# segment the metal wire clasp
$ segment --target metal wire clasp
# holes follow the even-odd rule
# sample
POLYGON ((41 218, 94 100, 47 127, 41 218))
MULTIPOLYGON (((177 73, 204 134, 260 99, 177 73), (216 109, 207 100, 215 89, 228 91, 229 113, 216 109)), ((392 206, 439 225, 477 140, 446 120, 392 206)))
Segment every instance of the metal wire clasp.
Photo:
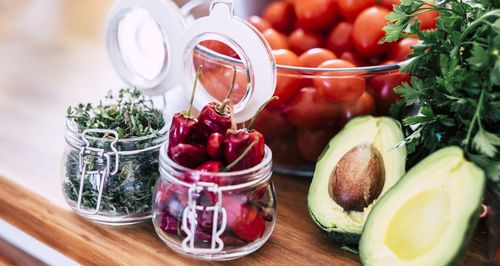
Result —
POLYGON ((119 162, 119 155, 115 145, 118 140, 118 134, 115 130, 103 129, 85 129, 81 135, 85 145, 80 149, 79 158, 80 183, 77 204, 77 211, 84 214, 94 215, 100 213, 102 195, 106 180, 110 174, 113 175, 118 172, 119 162), (86 176, 89 176, 90 182, 98 192, 98 196, 95 209, 89 211, 82 208, 81 204, 83 193, 84 183, 86 176), (90 133, 96 133, 106 135, 111 135, 113 138, 110 144, 111 154, 115 155, 115 161, 114 168, 111 172, 111 162, 110 153, 105 151, 105 149, 101 148, 92 147, 88 138, 90 133), (96 167, 103 165, 105 167, 96 167))
MULTIPOLYGON (((234 16, 234 0, 215 0, 210 3, 209 11, 210 9, 210 15, 213 15, 217 13, 217 11, 215 11, 216 6, 221 5, 225 5, 227 9, 226 9, 223 11, 227 13, 227 15, 234 16)), ((224 9, 222 9, 218 11, 222 11, 224 9)))
POLYGON ((227 215, 225 210, 222 206, 222 193, 220 188, 214 183, 198 182, 191 185, 188 191, 188 206, 183 210, 182 225, 181 230, 187 235, 182 242, 182 247, 184 251, 192 253, 203 254, 207 254, 220 252, 224 247, 224 243, 220 237, 225 231, 227 220, 227 215), (210 248, 197 248, 194 246, 196 238, 197 218, 197 210, 202 211, 213 212, 212 223, 212 230, 210 248), (205 190, 214 193, 216 196, 216 200, 213 206, 203 206, 197 205, 197 199, 199 194, 205 190), (218 222, 219 212, 221 215, 220 229, 218 222))

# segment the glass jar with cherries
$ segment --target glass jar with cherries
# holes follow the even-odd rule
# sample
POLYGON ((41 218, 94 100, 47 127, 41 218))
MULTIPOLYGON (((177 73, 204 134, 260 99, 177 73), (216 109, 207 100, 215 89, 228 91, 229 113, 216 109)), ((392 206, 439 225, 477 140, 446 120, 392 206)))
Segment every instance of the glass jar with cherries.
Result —
MULTIPOLYGON (((211 102, 201 109, 197 116, 193 115, 192 104, 188 107, 187 111, 176 113, 173 117, 170 128, 168 141, 160 150, 160 171, 161 177, 156 184, 153 200, 153 223, 156 231, 162 240, 171 248, 180 253, 200 259, 213 260, 223 260, 232 259, 246 255, 256 250, 264 244, 271 235, 276 221, 276 197, 271 179, 272 171, 272 152, 265 144, 264 136, 253 128, 256 116, 274 97, 263 104, 246 126, 242 126, 238 129, 235 124, 230 96, 234 88, 237 71, 234 67, 232 85, 227 96, 222 103, 211 102)), ((199 65, 192 91, 192 100, 195 96, 198 81, 203 69, 203 65, 199 65)))
POLYGON ((160 168, 161 176, 155 187, 153 203, 153 223, 157 233, 164 243, 177 252, 200 259, 211 260, 225 260, 244 256, 258 249, 265 243, 272 233, 276 220, 276 205, 274 188, 271 181, 272 167, 272 155, 270 149, 266 147, 263 160, 258 164, 248 169, 228 172, 206 172, 214 167, 209 163, 203 165, 196 170, 185 167, 172 160, 168 155, 167 144, 161 148, 160 157, 160 168))

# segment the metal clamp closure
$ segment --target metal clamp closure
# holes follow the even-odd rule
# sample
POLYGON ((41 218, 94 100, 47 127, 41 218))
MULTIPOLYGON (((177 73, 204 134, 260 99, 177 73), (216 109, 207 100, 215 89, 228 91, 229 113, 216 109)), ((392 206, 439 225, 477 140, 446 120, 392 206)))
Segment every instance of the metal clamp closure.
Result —
POLYGON ((210 15, 222 15, 217 13, 217 12, 219 12, 214 10, 217 5, 226 5, 226 10, 221 9, 220 11, 223 12, 228 13, 225 15, 228 15, 232 17, 234 16, 234 1, 232 0, 216 0, 212 2, 211 3, 209 8, 210 12, 210 15))
POLYGON ((224 243, 220 237, 225 231, 227 220, 226 210, 222 206, 222 191, 215 183, 197 182, 191 185, 188 191, 188 206, 183 210, 182 225, 182 231, 187 235, 182 242, 182 247, 184 251, 192 253, 203 254, 208 254, 220 252, 224 247, 224 243), (196 229, 198 224, 197 219, 197 211, 209 212, 213 212, 212 223, 212 230, 210 248, 197 248, 194 246, 196 238, 196 229), (212 206, 203 206, 197 205, 197 200, 201 192, 206 191, 216 194, 216 199, 212 206), (220 225, 218 219, 221 213, 221 220, 220 225))
POLYGON ((77 204, 77 211, 83 214, 94 215, 100 212, 103 190, 106 181, 109 175, 114 175, 118 172, 119 162, 119 155, 115 145, 118 140, 118 134, 115 130, 103 129, 85 129, 81 135, 83 141, 85 142, 85 146, 80 149, 79 160, 80 183, 77 204), (87 175, 94 189, 98 191, 98 196, 95 209, 89 211, 82 208, 81 203, 83 194, 84 182, 87 175), (111 172, 111 158, 110 153, 105 151, 105 149, 101 148, 92 147, 88 138, 90 133, 95 133, 102 134, 107 136, 111 135, 113 137, 110 144, 111 154, 114 154, 115 160, 114 168, 111 172))

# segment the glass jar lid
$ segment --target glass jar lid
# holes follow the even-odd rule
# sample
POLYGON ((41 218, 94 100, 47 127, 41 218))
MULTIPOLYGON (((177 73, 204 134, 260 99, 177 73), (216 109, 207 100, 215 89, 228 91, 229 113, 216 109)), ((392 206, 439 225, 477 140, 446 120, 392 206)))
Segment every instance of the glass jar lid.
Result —
POLYGON ((216 0, 211 3, 209 15, 190 22, 188 27, 178 7, 172 1, 144 0, 119 0, 111 9, 108 20, 107 35, 107 44, 112 63, 118 74, 127 84, 142 89, 146 95, 156 95, 164 93, 180 84, 186 96, 182 101, 187 101, 191 93, 197 70, 201 64, 203 69, 194 99, 194 107, 199 110, 212 101, 222 101, 230 90, 232 77, 236 80, 232 96, 235 123, 247 122, 263 103, 273 95, 276 82, 276 65, 269 46, 259 31, 244 20, 234 16, 233 0, 216 0), (220 47, 225 48, 227 53, 221 52, 220 47))
POLYGON ((260 33, 252 26, 244 20, 234 16, 233 0, 216 0, 211 3, 209 15, 196 20, 187 27, 176 44, 177 49, 173 57, 173 64, 181 67, 181 83, 186 95, 190 95, 198 67, 203 67, 194 100, 194 107, 199 110, 212 101, 221 101, 230 89, 232 79, 235 86, 232 97, 235 122, 239 123, 247 121, 251 118, 262 104, 273 95, 276 82, 276 65, 269 46, 260 33))
POLYGON ((118 0, 109 11, 107 26, 107 48, 112 63, 119 76, 130 86, 139 87, 146 95, 154 95, 163 93, 179 83, 178 79, 180 68, 172 63, 172 54, 176 52, 173 47, 185 28, 185 23, 177 6, 170 0, 118 0))

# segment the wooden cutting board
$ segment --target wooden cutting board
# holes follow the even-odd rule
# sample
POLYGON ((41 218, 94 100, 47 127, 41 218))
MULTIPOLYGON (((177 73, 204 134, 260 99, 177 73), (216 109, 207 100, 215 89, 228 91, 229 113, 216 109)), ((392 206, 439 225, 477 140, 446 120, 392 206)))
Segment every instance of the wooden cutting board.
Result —
MULTIPOLYGON (((0 218, 13 225, 79 263, 87 265, 97 264, 104 265, 185 265, 201 264, 200 262, 178 255, 163 244, 156 235, 150 221, 137 226, 115 227, 97 225, 87 221, 72 212, 57 207, 46 200, 0 176, 0 218)), ((260 250, 244 258, 224 263, 231 265, 333 265, 360 265, 359 257, 352 253, 341 250, 340 245, 330 240, 317 228, 309 217, 306 202, 306 198, 309 180, 276 175, 273 178, 277 189, 278 207, 278 215, 275 230, 268 242, 260 250)), ((487 265, 487 244, 484 226, 480 225, 467 252, 461 261, 460 265, 487 265)), ((214 262, 202 264, 210 265, 219 263, 214 262)), ((0 255, 7 255, 0 251, 0 255)))

